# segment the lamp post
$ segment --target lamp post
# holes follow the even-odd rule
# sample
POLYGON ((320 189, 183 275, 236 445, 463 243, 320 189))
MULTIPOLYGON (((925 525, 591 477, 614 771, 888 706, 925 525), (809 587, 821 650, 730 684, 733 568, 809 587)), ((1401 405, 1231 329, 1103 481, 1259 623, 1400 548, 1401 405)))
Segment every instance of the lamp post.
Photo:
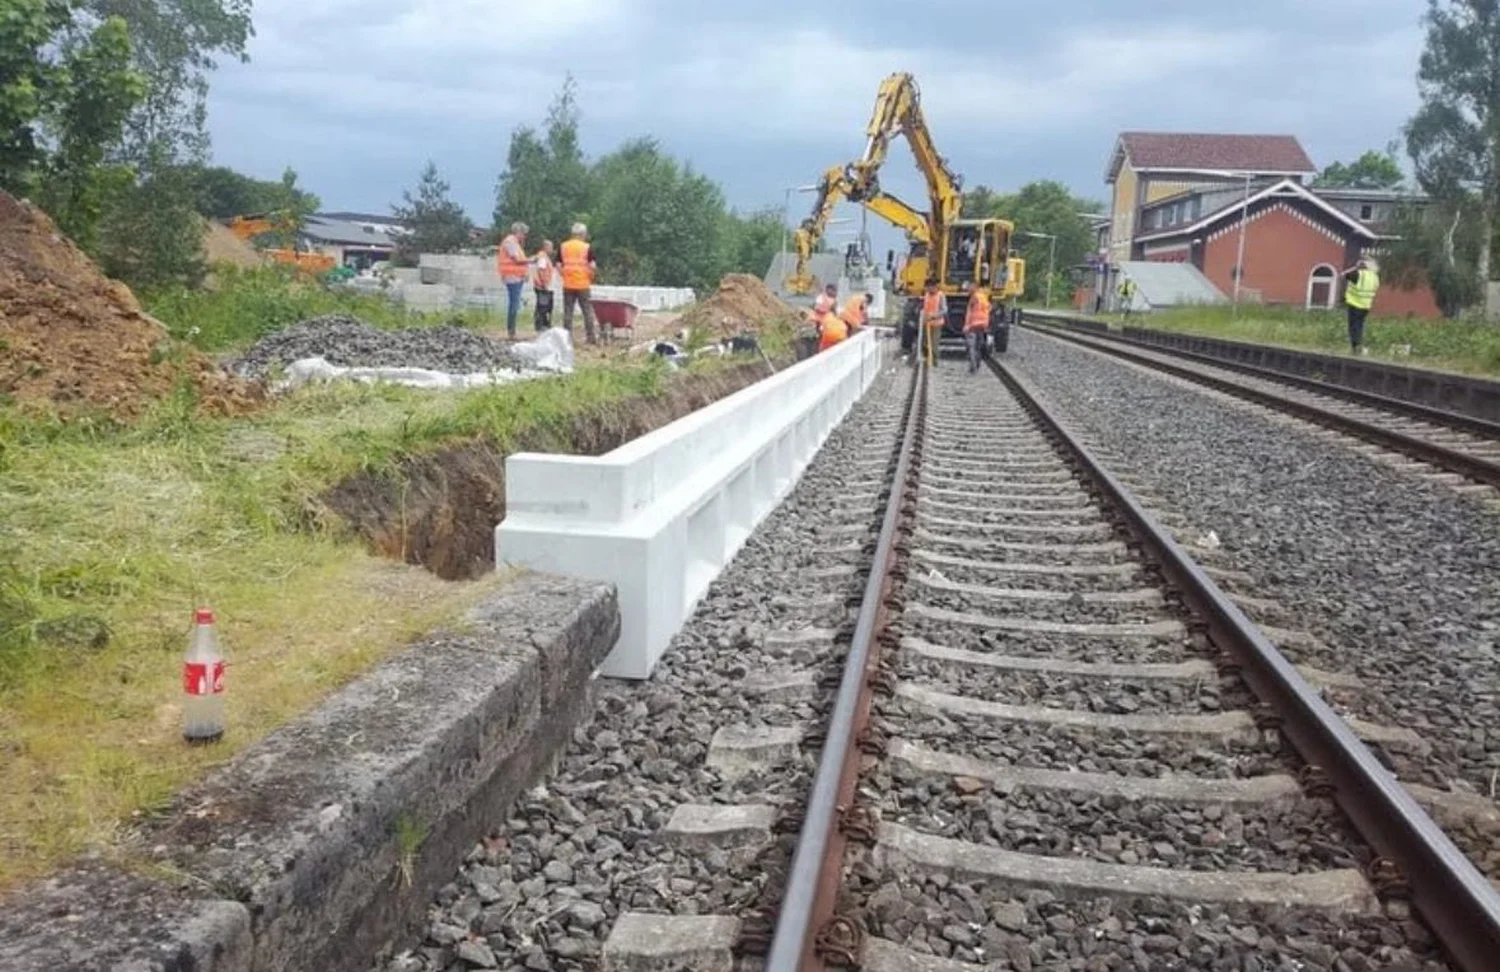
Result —
POLYGON ((1252 173, 1244 172, 1244 191, 1240 219, 1239 234, 1232 306, 1232 319, 1237 319, 1241 288, 1244 275, 1244 263, 1246 243, 1246 234, 1252 173))
POLYGON ((1051 305, 1053 278, 1055 272, 1055 256, 1058 237, 1054 234, 1035 232, 1023 232, 1018 235, 1028 238, 1049 240, 1049 261, 1044 306, 1049 309, 1051 305))

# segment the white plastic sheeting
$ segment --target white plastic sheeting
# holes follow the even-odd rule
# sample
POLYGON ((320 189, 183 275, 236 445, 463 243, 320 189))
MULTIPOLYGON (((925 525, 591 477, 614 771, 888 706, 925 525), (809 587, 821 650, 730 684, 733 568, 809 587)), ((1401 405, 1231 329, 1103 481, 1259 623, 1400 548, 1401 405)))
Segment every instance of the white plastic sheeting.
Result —
POLYGON ((311 383, 344 380, 378 383, 382 382, 429 389, 460 389, 499 385, 555 374, 572 373, 574 366, 574 353, 569 334, 562 328, 550 328, 533 341, 512 345, 510 350, 528 366, 523 369, 496 369, 491 371, 462 374, 419 368, 391 367, 343 367, 334 365, 321 357, 301 359, 288 366, 285 378, 275 386, 278 391, 294 389, 311 383))

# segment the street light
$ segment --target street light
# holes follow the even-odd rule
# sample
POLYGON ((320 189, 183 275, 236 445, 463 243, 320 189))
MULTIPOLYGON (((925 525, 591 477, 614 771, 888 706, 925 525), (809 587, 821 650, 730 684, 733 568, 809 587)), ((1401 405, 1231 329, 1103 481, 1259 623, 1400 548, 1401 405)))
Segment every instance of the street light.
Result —
POLYGON ((1055 256, 1058 237, 1054 234, 1035 232, 1022 232, 1017 235, 1028 238, 1050 240, 1049 251, 1049 265, 1044 303, 1044 307, 1050 308, 1051 302, 1053 279, 1055 272, 1055 256))

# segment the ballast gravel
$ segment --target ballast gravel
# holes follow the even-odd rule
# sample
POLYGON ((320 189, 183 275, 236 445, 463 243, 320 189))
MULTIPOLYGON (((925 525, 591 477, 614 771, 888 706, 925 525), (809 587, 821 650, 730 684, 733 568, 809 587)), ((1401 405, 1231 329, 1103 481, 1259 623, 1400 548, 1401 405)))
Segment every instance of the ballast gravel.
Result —
POLYGON ((807 739, 795 760, 767 772, 721 773, 706 764, 715 731, 730 726, 814 727, 826 720, 830 692, 816 691, 812 701, 754 694, 747 686, 755 673, 798 668, 837 677, 842 651, 814 640, 776 657, 765 644, 767 633, 842 632, 845 643, 865 577, 858 571, 828 571, 842 563, 864 566, 880 517, 885 470, 877 459, 894 455, 896 443, 891 404, 903 400, 906 373, 895 369, 882 376, 825 445, 788 498, 772 513, 712 586, 647 683, 599 681, 593 723, 577 729, 555 775, 529 793, 490 839, 473 849, 467 862, 432 905, 427 934, 376 968, 388 972, 467 972, 485 952, 459 949, 465 942, 484 945, 497 968, 547 972, 599 969, 603 943, 621 912, 745 915, 778 900, 796 836, 795 818, 765 846, 747 850, 677 846, 662 833, 677 806, 688 804, 765 804, 796 809, 804 800, 818 756, 817 739, 807 739))
POLYGON ((1255 578, 1256 596, 1274 599, 1289 611, 1293 626, 1312 632, 1325 648, 1296 651, 1301 662, 1362 677, 1384 709, 1380 721, 1414 730, 1434 747, 1428 760, 1439 775, 1482 794, 1492 794, 1500 767, 1500 684, 1495 649, 1500 632, 1500 513, 1481 500, 1388 466, 1308 431, 1204 395, 1071 345, 1021 329, 1006 359, 1075 427, 1127 459, 1133 475, 1164 500, 1164 507, 1188 516, 1196 529, 1216 532, 1223 561, 1255 578))
POLYGON ((231 370, 242 377, 262 379, 300 359, 320 357, 340 367, 411 367, 466 374, 523 366, 505 344, 455 325, 382 330, 349 315, 333 314, 308 319, 264 338, 228 365, 231 370))

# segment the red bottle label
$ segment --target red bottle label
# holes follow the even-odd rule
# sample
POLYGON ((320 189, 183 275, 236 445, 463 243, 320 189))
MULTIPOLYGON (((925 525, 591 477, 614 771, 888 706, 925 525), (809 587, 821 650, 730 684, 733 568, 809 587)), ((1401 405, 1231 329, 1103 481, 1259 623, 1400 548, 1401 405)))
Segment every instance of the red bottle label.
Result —
POLYGON ((183 670, 184 691, 190 695, 221 694, 224 690, 224 662, 216 662, 212 666, 202 663, 185 663, 183 670))

